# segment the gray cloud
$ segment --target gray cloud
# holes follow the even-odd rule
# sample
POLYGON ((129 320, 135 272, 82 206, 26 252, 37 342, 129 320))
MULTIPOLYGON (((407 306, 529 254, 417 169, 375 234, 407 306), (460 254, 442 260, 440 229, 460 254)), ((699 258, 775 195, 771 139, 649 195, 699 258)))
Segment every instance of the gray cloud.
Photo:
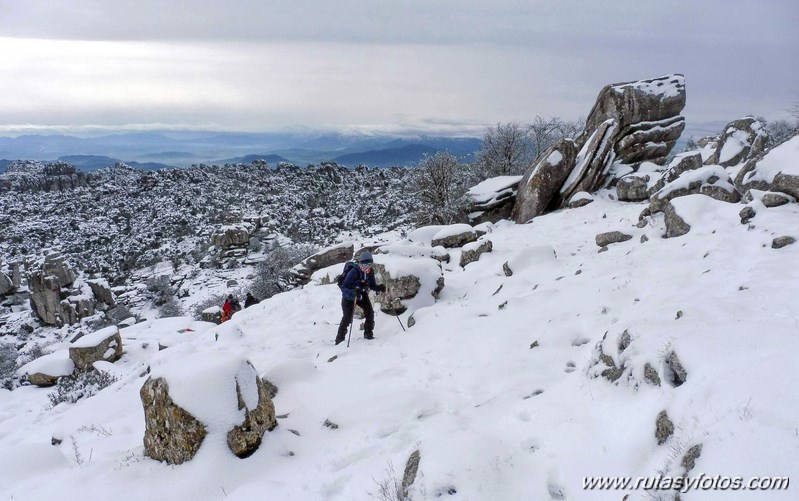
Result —
POLYGON ((65 2, 0 0, 0 71, 7 77, 0 81, 1 124, 110 125, 161 123, 262 131, 292 125, 420 130, 475 130, 498 121, 526 121, 538 114, 573 118, 587 113, 603 84, 678 72, 686 74, 689 124, 729 120, 750 112, 776 118, 799 97, 799 37, 795 28, 799 15, 793 0, 754 2, 739 0, 692 2, 687 1, 623 0, 613 2, 504 0, 495 2, 469 0, 339 1, 214 1, 170 2, 147 0, 135 2, 80 0, 65 2))

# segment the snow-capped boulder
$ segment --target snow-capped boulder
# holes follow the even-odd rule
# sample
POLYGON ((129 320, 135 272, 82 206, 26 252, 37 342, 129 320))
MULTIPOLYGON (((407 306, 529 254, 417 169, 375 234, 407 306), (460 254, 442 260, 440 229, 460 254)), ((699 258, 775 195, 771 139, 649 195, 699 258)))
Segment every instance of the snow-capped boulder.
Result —
POLYGON ((582 207, 594 202, 594 197, 590 194, 586 192, 578 192, 572 196, 568 203, 568 207, 573 209, 582 207))
POLYGON ((739 174, 741 187, 752 188, 785 193, 795 198, 799 198, 799 135, 770 150, 760 161, 748 163, 739 174))
POLYGON ((386 285, 386 292, 379 295, 380 309, 385 313, 398 315, 409 309, 413 310, 434 304, 444 286, 444 278, 440 262, 430 258, 411 258, 381 254, 374 264, 376 278, 378 282, 386 285))
POLYGON ((695 170, 691 170, 684 172, 675 180, 667 184, 652 196, 650 200, 650 209, 652 213, 663 211, 665 206, 670 200, 688 195, 700 193, 724 202, 736 203, 740 201, 740 193, 736 190, 728 173, 723 167, 716 165, 708 165, 695 170))
POLYGON ((114 295, 108 282, 106 279, 94 279, 85 281, 91 289, 94 296, 97 301, 105 304, 110 307, 112 307, 116 304, 114 295))
POLYGON ((705 165, 718 164, 724 167, 731 167, 762 154, 768 140, 768 135, 762 122, 752 117, 746 117, 727 123, 724 130, 714 141, 712 152, 704 161, 705 165))
POLYGON ((518 223, 524 223, 541 214, 545 211, 570 173, 574 169, 577 151, 574 141, 570 139, 564 139, 550 146, 538 157, 537 161, 526 173, 518 184, 518 191, 512 213, 512 219, 518 223))
POLYGON ((476 241, 482 232, 477 231, 471 226, 467 224, 453 224, 441 228, 438 232, 433 235, 431 243, 432 247, 440 246, 447 248, 452 248, 461 247, 468 243, 476 241))
POLYGON ((498 176, 485 180, 469 189, 466 193, 466 197, 469 203, 469 223, 474 224, 485 222, 496 222, 502 219, 510 219, 512 210, 517 196, 517 190, 521 176, 498 176))
POLYGON ((439 231, 446 227, 446 225, 430 225, 417 228, 409 233, 407 237, 409 241, 423 245, 430 246, 433 238, 439 231))
POLYGON ((222 311, 220 306, 213 306, 206 309, 201 312, 201 320, 205 322, 209 322, 217 324, 221 324, 221 319, 222 311))
POLYGON ((293 267, 290 271, 291 278, 294 285, 303 285, 308 283, 315 271, 346 262, 353 258, 354 246, 353 242, 344 242, 324 249, 308 257, 293 267))
POLYGON ((790 245, 796 242, 796 238, 791 236, 780 236, 782 237, 777 237, 773 239, 772 244, 772 248, 777 249, 790 245))
POLYGON ((493 248, 493 244, 491 240, 481 238, 481 239, 463 246, 460 262, 460 267, 465 267, 466 265, 479 260, 481 255, 487 252, 491 252, 493 248))
POLYGON ((674 158, 666 167, 655 180, 655 183, 650 182, 648 188, 648 195, 650 196, 654 193, 660 190, 666 185, 678 179, 683 173, 701 168, 703 164, 701 153, 691 152, 677 154, 674 158))
POLYGON ((400 244, 392 244, 378 247, 374 253, 377 254, 388 254, 413 258, 424 257, 432 258, 445 263, 449 262, 450 256, 443 246, 432 247, 427 246, 400 244))
POLYGON ((92 370, 94 362, 100 361, 113 362, 122 357, 122 339, 118 327, 112 326, 100 330, 82 337, 75 341, 69 348, 69 355, 78 370, 92 370))
POLYGON ((763 190, 750 189, 743 195, 743 203, 749 203, 755 200, 759 200, 765 207, 770 208, 796 202, 795 198, 784 193, 779 192, 761 191, 763 190))
POLYGON ((94 314, 95 303, 93 299, 84 294, 78 294, 67 297, 59 303, 59 313, 60 317, 65 324, 72 325, 78 323, 80 319, 90 316, 94 314))
POLYGON ((53 353, 42 356, 24 365, 17 370, 17 375, 24 376, 31 384, 42 387, 47 387, 55 385, 60 377, 69 375, 73 372, 75 367, 73 361, 70 359, 68 350, 60 350, 53 353))
MULTIPOLYGON (((669 238, 678 237, 687 234, 691 228, 690 224, 685 221, 676 210, 671 202, 667 202, 663 208, 664 216, 665 214, 666 237, 669 238)), ((697 197, 702 195, 693 195, 697 197)))
POLYGON ((247 457, 258 449, 266 432, 277 427, 274 407, 266 385, 249 362, 235 355, 215 352, 191 354, 173 362, 155 367, 140 391, 145 417, 144 447, 146 456, 172 464, 179 464, 192 459, 208 435, 218 435, 225 440, 231 452, 241 458, 247 457))

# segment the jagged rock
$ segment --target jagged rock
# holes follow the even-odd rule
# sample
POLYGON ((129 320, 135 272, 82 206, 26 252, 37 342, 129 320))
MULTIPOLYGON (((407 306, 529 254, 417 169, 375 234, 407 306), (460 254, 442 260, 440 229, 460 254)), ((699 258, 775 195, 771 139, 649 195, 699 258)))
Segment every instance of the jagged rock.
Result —
POLYGON ((681 466, 686 469, 685 474, 691 471, 695 466, 695 461, 701 456, 702 448, 703 448, 702 444, 698 444, 693 446, 686 452, 681 461, 681 466))
POLYGON ((637 202, 649 199, 649 188, 650 174, 645 174, 633 173, 619 179, 616 185, 618 199, 622 201, 637 202))
POLYGON ((498 176, 486 180, 470 188, 466 194, 469 205, 467 210, 470 224, 476 225, 485 222, 496 222, 503 219, 510 219, 517 196, 517 190, 521 176, 498 176))
POLYGON ((724 167, 730 167, 757 156, 762 153, 768 141, 768 137, 763 123, 752 117, 744 117, 727 124, 722 132, 715 141, 715 149, 712 153, 703 163, 707 164, 718 164, 724 167))
POLYGON ((622 334, 619 341, 619 353, 622 353, 630 344, 632 340, 628 330, 625 329, 622 334))
POLYGON ((20 264, 15 262, 16 263, 10 263, 11 271, 11 280, 14 288, 18 289, 21 285, 21 277, 20 264))
POLYGON ((656 421, 656 426, 655 435, 658 445, 661 445, 667 441, 670 436, 674 433, 674 427, 673 423, 669 418, 665 409, 658 414, 656 421))
POLYGON ((460 262, 460 267, 465 267, 466 265, 479 260, 480 257, 483 253, 492 251, 493 247, 492 241, 487 239, 482 239, 463 246, 460 262))
POLYGON ((4 274, 5 273, 0 272, 0 296, 4 296, 9 294, 15 290, 14 284, 12 282, 11 278, 4 274))
POLYGON ((0 192, 13 190, 19 192, 50 192, 70 190, 80 187, 88 186, 89 176, 85 173, 76 171, 74 166, 60 161, 47 163, 25 160, 21 160, 10 163, 6 168, 6 174, 0 181, 0 192))
POLYGON ((114 295, 106 279, 95 279, 85 281, 90 287, 95 298, 99 302, 101 302, 113 308, 116 304, 114 295))
POLYGON ((617 231, 611 231, 613 232, 608 232, 597 234, 595 238, 596 244, 600 247, 605 247, 610 244, 623 242, 631 239, 633 236, 617 231))
POLYGON ((480 235, 473 227, 467 224, 453 224, 442 228, 433 236, 431 244, 433 247, 442 246, 445 248, 452 248, 461 247, 466 244, 477 240, 480 235))
POLYGON ((598 187, 607 168, 613 162, 613 141, 618 125, 615 120, 609 119, 599 125, 589 137, 577 154, 574 167, 567 177, 555 198, 553 204, 558 207, 565 207, 573 195, 581 191, 592 192, 598 187))
POLYGON ((795 238, 791 236, 782 236, 773 239, 772 244, 772 249, 778 249, 797 242, 795 238))
POLYGON ((672 378, 672 384, 675 386, 680 386, 687 381, 687 372, 684 368, 675 352, 671 352, 666 360, 666 366, 670 369, 672 378))
POLYGON ((269 396, 267 387, 250 363, 233 356, 217 354, 195 354, 179 368, 167 367, 153 373, 144 384, 140 392, 145 414, 145 433, 144 438, 145 456, 172 464, 179 464, 192 459, 208 433, 224 433, 227 444, 232 453, 242 458, 250 456, 260 445, 265 432, 274 429, 277 425, 274 406, 269 396), (170 391, 170 384, 181 388, 179 395, 183 398, 196 393, 202 396, 196 401, 188 402, 198 415, 192 415, 170 391), (205 399, 214 405, 197 405, 205 399), (210 380, 217 384, 204 384, 210 380))
POLYGON ((46 276, 41 272, 33 272, 28 279, 28 286, 30 290, 30 302, 33 310, 42 322, 48 325, 64 325, 60 315, 61 288, 58 279, 53 276, 46 276))
POLYGON ((85 371, 93 369, 94 362, 101 361, 113 362, 121 358, 123 352, 122 347, 122 339, 118 327, 112 326, 82 337, 74 342, 69 349, 69 356, 75 365, 76 369, 85 371))
POLYGON ((734 186, 726 170, 718 165, 710 165, 694 170, 686 171, 673 181, 667 184, 652 196, 650 200, 650 209, 652 213, 661 212, 669 201, 675 198, 695 194, 702 194, 721 201, 736 203, 740 201, 740 195, 734 186))
POLYGON ((667 238, 679 237, 689 232, 691 227, 685 220, 680 217, 673 205, 669 202, 665 206, 663 211, 665 215, 666 235, 667 238))
POLYGON ((687 152, 687 153, 678 154, 674 158, 663 171, 658 179, 649 187, 649 196, 662 189, 667 184, 671 183, 676 180, 686 172, 700 169, 703 165, 702 157, 700 153, 687 152))
POLYGON ((511 276, 517 271, 521 271, 532 265, 538 265, 549 262, 553 262, 558 258, 555 249, 549 245, 537 245, 523 248, 517 252, 503 264, 503 270, 506 276, 511 276))
POLYGON ((685 127, 685 120, 681 115, 661 120, 634 124, 621 131, 615 147, 616 157, 625 163, 631 163, 646 160, 664 164, 669 153, 676 143, 685 127))
POLYGON ((414 483, 418 470, 420 459, 420 452, 417 448, 409 457, 404 470, 402 483, 401 486, 402 499, 408 499, 409 492, 408 491, 409 487, 414 483))
POLYGON ((547 209, 574 167, 577 154, 577 147, 572 139, 564 139, 552 145, 544 151, 518 184, 518 191, 512 213, 513 220, 518 223, 524 223, 541 214, 547 209))
POLYGON ((755 209, 751 206, 747 206, 742 209, 739 214, 740 218, 741 224, 748 224, 751 219, 755 217, 756 213, 755 209))
POLYGON ((44 260, 41 266, 41 273, 45 276, 51 276, 56 278, 60 287, 67 287, 72 285, 76 278, 76 274, 72 267, 66 262, 66 258, 61 253, 45 251, 45 255, 44 260))
POLYGON ((656 369, 648 362, 644 365, 644 379, 650 383, 656 386, 661 386, 661 380, 659 375, 656 369))
POLYGON ((93 300, 85 296, 79 295, 77 296, 70 296, 60 302, 59 307, 59 314, 64 323, 71 325, 78 323, 80 319, 90 316, 94 314, 94 308, 95 304, 93 300))
POLYGON ((374 263, 374 270, 378 283, 385 284, 386 292, 379 295, 380 308, 385 314, 398 315, 408 310, 408 301, 413 300, 421 305, 433 304, 444 286, 444 279, 441 265, 438 261, 428 258, 410 258, 388 255, 374 263))
MULTIPOLYGON (((309 283, 311 279, 311 275, 316 271, 331 266, 347 262, 353 258, 354 246, 353 242, 345 242, 324 249, 306 258, 290 270, 291 282, 295 285, 303 285, 309 283)), ((374 249, 369 249, 371 253, 374 249)))
POLYGON ((586 192, 579 192, 572 196, 568 203, 568 207, 573 209, 582 207, 594 202, 594 198, 590 194, 586 192))
POLYGON ((249 242, 254 226, 248 223, 238 223, 225 225, 219 228, 212 236, 212 243, 224 249, 227 249, 236 246, 246 246, 249 242))

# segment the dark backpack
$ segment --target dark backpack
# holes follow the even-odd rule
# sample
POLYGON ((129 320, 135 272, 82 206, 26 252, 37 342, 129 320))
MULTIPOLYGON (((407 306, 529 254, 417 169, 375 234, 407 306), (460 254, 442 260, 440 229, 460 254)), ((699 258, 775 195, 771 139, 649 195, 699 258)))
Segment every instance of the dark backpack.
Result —
POLYGON ((344 280, 349 271, 354 268, 356 268, 360 265, 354 261, 348 261, 345 265, 343 272, 339 275, 335 277, 335 281, 337 285, 341 288, 344 280))

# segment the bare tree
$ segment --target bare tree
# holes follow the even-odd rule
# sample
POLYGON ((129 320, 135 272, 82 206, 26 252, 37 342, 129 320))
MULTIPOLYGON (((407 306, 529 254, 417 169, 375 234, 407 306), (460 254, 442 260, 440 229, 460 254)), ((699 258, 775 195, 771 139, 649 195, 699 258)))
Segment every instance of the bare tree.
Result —
POLYGON ((505 124, 499 123, 494 127, 488 128, 484 134, 482 148, 477 154, 477 164, 484 178, 506 175, 518 175, 523 173, 533 159, 535 151, 525 127, 515 122, 510 122, 505 124))
POLYGON ((423 224, 449 224, 460 218, 463 214, 463 198, 468 182, 468 169, 459 163, 455 157, 448 152, 439 152, 434 155, 423 160, 414 170, 409 184, 412 191, 417 195, 421 202, 418 213, 419 222, 423 224))

